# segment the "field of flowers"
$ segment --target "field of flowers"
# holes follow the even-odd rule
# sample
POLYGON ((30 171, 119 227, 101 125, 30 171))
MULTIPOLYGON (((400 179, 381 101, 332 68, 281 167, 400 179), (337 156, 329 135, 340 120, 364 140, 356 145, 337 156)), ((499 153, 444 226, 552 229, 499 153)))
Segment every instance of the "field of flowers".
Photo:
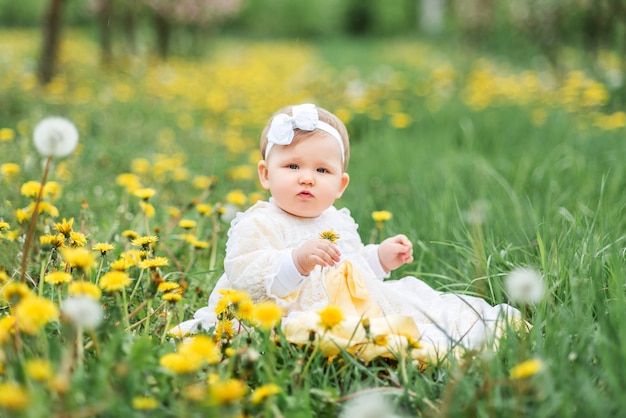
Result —
MULTIPOLYGON (((616 93, 624 81, 617 57, 603 52, 592 69, 577 51, 567 51, 563 72, 555 73, 536 57, 523 67, 500 57, 475 56, 472 51, 414 40, 302 42, 215 39, 203 58, 174 57, 164 64, 146 55, 116 57, 113 65, 101 67, 96 43, 78 30, 65 33, 59 75, 45 88, 36 84, 37 33, 28 31, 2 31, 0 43, 0 417, 255 416, 612 416, 625 409, 623 366, 626 361, 625 286, 624 164, 626 117, 616 93), (507 335, 496 351, 471 352, 437 365, 417 365, 401 351, 368 361, 345 351, 329 358, 318 346, 319 336, 300 346, 288 343, 279 328, 281 312, 273 303, 254 304, 241 292, 226 293, 216 333, 183 340, 167 331, 202 307, 221 272, 228 223, 236 213, 268 195, 256 183, 259 133, 271 114, 281 106, 311 101, 337 113, 351 132, 350 186, 339 203, 350 208, 365 243, 402 231, 415 243, 415 262, 394 273, 394 279, 411 273, 438 289, 481 296, 491 303, 511 302, 534 324, 529 333, 507 335), (49 116, 61 116, 77 127, 78 145, 55 153, 45 139, 35 144, 36 130, 49 116), (519 277, 530 281, 518 289, 505 282, 519 277)), ((341 319, 341 312, 321 311, 321 326, 330 328, 341 319)), ((385 338, 373 338, 370 344, 385 347, 385 338)))

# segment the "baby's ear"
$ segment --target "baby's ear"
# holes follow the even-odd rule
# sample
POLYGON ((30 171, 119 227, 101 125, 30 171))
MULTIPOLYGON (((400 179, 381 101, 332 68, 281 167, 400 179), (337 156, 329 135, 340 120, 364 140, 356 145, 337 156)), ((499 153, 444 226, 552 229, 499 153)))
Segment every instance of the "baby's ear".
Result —
POLYGON ((336 198, 340 198, 347 187, 349 183, 350 179, 348 173, 344 172, 342 175, 340 188, 339 190, 336 198))
POLYGON ((260 160, 257 166, 259 180, 261 185, 264 189, 269 190, 269 178, 268 165, 266 160, 260 160))

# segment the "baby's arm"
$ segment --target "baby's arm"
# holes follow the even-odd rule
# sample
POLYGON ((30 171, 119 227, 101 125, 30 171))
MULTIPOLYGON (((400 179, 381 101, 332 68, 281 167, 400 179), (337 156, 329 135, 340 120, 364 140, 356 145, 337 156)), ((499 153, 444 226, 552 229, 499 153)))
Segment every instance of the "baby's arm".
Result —
POLYGON ((292 252, 293 261, 300 274, 306 276, 318 265, 322 267, 333 266, 340 261, 341 254, 336 245, 325 239, 319 238, 315 238, 307 241, 301 246, 292 252))
POLYGON ((378 254, 381 265, 385 271, 389 272, 396 269, 405 264, 413 261, 413 247, 411 241, 404 235, 400 234, 393 237, 388 238, 381 242, 378 248, 378 254))

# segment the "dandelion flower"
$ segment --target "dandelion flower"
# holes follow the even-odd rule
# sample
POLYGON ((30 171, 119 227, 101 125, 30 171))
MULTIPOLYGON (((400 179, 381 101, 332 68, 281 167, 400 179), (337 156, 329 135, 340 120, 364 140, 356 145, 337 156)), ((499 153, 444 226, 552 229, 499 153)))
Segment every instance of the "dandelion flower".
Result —
POLYGON ((326 329, 331 329, 343 321, 343 314, 341 310, 338 306, 334 305, 329 305, 324 308, 318 312, 320 319, 320 324, 326 329))
POLYGON ((9 283, 0 290, 0 299, 4 300, 10 304, 17 304, 23 299, 32 295, 30 288, 24 283, 16 282, 9 283))
POLYGON ((175 290, 180 289, 181 286, 177 283, 171 282, 162 282, 158 285, 157 290, 163 292, 169 292, 175 290))
POLYGON ((8 282, 8 281, 10 278, 11 277, 7 274, 5 269, 0 267, 0 284, 8 282))
POLYGON ((151 204, 144 201, 140 201, 139 203, 141 211, 145 214, 147 218, 151 218, 155 216, 156 212, 156 211, 155 207, 151 204))
POLYGON ((182 299, 182 295, 179 293, 169 292, 167 292, 162 295, 162 299, 173 304, 174 304, 182 299))
POLYGON ((210 247, 210 244, 206 241, 197 240, 193 240, 191 243, 191 245, 194 249, 199 250, 201 250, 206 249, 210 247))
POLYGON ((20 189, 20 194, 25 197, 34 198, 38 196, 40 188, 41 188, 41 183, 37 181, 28 181, 24 183, 23 183, 20 189))
POLYGON ((333 244, 335 244, 340 237, 338 234, 331 230, 326 230, 321 233, 320 236, 321 239, 325 239, 329 241, 333 244))
POLYGON ((154 258, 143 260, 138 263, 138 266, 142 269, 155 268, 167 266, 169 264, 169 260, 165 257, 154 257, 154 258))
POLYGON ((138 197, 143 200, 148 200, 156 194, 156 190, 151 188, 142 188, 134 191, 133 194, 134 196, 138 197))
POLYGON ((168 353, 160 358, 160 365, 165 368, 177 374, 183 374, 197 372, 203 365, 203 361, 200 355, 191 355, 188 353, 183 354, 181 353, 168 353))
POLYGON ((262 402, 269 397, 277 394, 281 392, 281 388, 275 384, 271 383, 259 387, 255 389, 250 398, 251 404, 258 404, 262 402))
POLYGON ((527 378, 536 374, 540 372, 545 368, 544 364, 541 360, 537 359, 530 359, 518 364, 511 369, 510 374, 510 379, 522 379, 527 378))
POLYGON ((200 214, 206 216, 211 214, 213 210, 213 206, 209 204, 197 204, 196 207, 196 211, 200 214))
POLYGON ((261 328, 267 330, 274 328, 278 323, 281 319, 283 313, 281 307, 275 303, 271 301, 266 301, 258 303, 254 307, 252 313, 252 317, 255 323, 261 328))
POLYGON ((48 117, 39 122, 36 126, 34 132, 34 144, 40 154, 46 157, 63 157, 68 155, 73 152, 77 145, 79 137, 78 131, 74 124, 65 118, 59 117, 48 117))
POLYGON ((90 282, 84 281, 74 281, 69 284, 68 289, 68 295, 73 296, 86 296, 91 298, 95 300, 99 300, 101 296, 101 292, 100 288, 96 285, 90 282))
POLYGON ((384 210, 380 211, 373 211, 371 215, 373 220, 378 223, 379 222, 384 222, 390 220, 393 216, 391 212, 384 210))
POLYGON ((505 288, 512 301, 522 304, 536 304, 542 300, 545 292, 545 283, 543 278, 540 273, 533 269, 529 268, 517 268, 509 273, 505 280, 505 288))
POLYGON ((225 198, 226 202, 239 206, 241 206, 245 205, 247 201, 247 197, 243 192, 243 191, 237 189, 232 191, 228 193, 227 194, 225 198))
POLYGON ((25 362, 25 367, 26 375, 32 379, 38 381, 45 381, 49 380, 52 376, 52 368, 49 362, 43 359, 31 359, 25 362))
POLYGON ((72 275, 69 273, 61 271, 57 271, 47 274, 44 278, 45 283, 50 283, 55 285, 59 285, 64 283, 68 283, 72 281, 72 275))
POLYGON ((135 397, 132 401, 132 405, 133 409, 138 410, 151 410, 156 409, 159 405, 158 400, 152 397, 135 397))
POLYGON ((184 229, 192 229, 196 227, 196 221, 188 219, 182 219, 178 222, 178 226, 179 226, 184 229))
POLYGON ((96 261, 92 253, 88 250, 84 248, 61 248, 60 251, 63 258, 71 267, 75 267, 83 270, 84 271, 90 271, 96 261))
POLYGON ((158 237, 156 236, 141 236, 143 237, 138 237, 132 240, 131 243, 134 246, 139 247, 143 247, 143 249, 148 250, 151 245, 158 241, 158 237))
POLYGON ((192 338, 180 346, 180 354, 189 354, 193 356, 199 356, 202 360, 208 364, 217 364, 221 359, 220 351, 216 344, 209 336, 200 335, 192 338))
POLYGON ((9 128, 0 128, 0 142, 7 142, 12 141, 15 137, 15 132, 13 129, 9 128))
POLYGON ((14 316, 10 315, 6 315, 1 317, 0 318, 0 345, 6 343, 14 332, 15 326, 16 321, 14 316))
POLYGON ((0 175, 8 181, 12 180, 14 178, 19 174, 21 169, 19 165, 15 163, 5 163, 1 165, 0 166, 0 175))
POLYGON ((0 385, 0 407, 12 411, 23 411, 29 404, 29 397, 27 391, 16 383, 12 382, 2 382, 0 385))
POLYGON ((131 284, 131 280, 129 276, 126 272, 118 271, 111 271, 104 274, 100 279, 99 285, 104 291, 110 292, 119 291, 123 289, 127 286, 131 284))
POLYGON ((104 316, 103 307, 93 298, 86 295, 80 295, 76 296, 70 296, 61 303, 61 310, 63 317, 67 319, 76 326, 88 329, 94 329, 100 325, 104 316))
POLYGON ((35 335, 40 329, 48 323, 57 320, 59 316, 59 312, 57 307, 53 302, 48 299, 33 295, 24 298, 19 302, 15 309, 15 316, 19 329, 31 335, 35 335))
POLYGON ((115 248, 112 244, 106 243, 98 243, 94 245, 92 249, 95 251, 100 251, 101 255, 105 256, 107 252, 111 251, 115 248))
POLYGON ((378 346, 382 346, 384 347, 388 345, 388 335, 386 334, 382 334, 375 336, 373 339, 373 343, 378 346))
POLYGON ((231 404, 240 400, 247 394, 247 388, 242 381, 235 379, 229 379, 227 380, 221 380, 214 383, 209 387, 209 395, 212 403, 219 405, 231 404))
POLYGON ((65 238, 63 234, 57 234, 53 235, 47 234, 48 235, 44 235, 40 236, 40 243, 42 246, 48 246, 48 245, 53 247, 58 248, 62 247, 65 243, 65 238))

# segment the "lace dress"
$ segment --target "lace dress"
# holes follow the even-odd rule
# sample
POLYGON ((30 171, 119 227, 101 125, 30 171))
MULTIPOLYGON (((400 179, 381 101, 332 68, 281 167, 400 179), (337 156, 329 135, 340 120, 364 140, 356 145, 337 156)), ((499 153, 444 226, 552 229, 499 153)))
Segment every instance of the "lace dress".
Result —
MULTIPOLYGON (((286 311, 286 318, 282 321, 285 334, 296 342, 307 339, 311 330, 319 322, 317 312, 329 304, 328 293, 337 294, 334 284, 328 280, 334 269, 346 267, 344 262, 338 267, 322 269, 318 266, 303 281, 300 287, 289 295, 280 297, 271 292, 283 259, 308 239, 319 237, 321 232, 331 230, 340 236, 336 243, 344 260, 350 268, 347 284, 338 284, 353 289, 355 281, 378 308, 373 316, 373 331, 393 335, 397 344, 402 344, 407 339, 419 340, 423 348, 415 357, 431 357, 457 345, 472 349, 481 347, 493 341, 503 322, 510 322, 520 317, 518 310, 506 304, 492 306, 482 299, 466 295, 439 292, 417 278, 409 276, 396 280, 388 280, 377 256, 378 245, 364 245, 357 230, 358 226, 347 209, 331 207, 316 218, 297 218, 283 211, 271 200, 258 202, 244 213, 238 213, 229 230, 223 274, 210 295, 208 306, 198 310, 192 319, 179 325, 181 333, 192 333, 201 328, 208 329, 216 323, 214 310, 221 296, 220 289, 246 290, 255 302, 272 299, 286 311)), ((346 317, 346 324, 358 324, 362 317, 346 317)), ((356 337, 369 338, 360 331, 356 337)), ((369 357, 381 354, 370 353, 369 357)))

